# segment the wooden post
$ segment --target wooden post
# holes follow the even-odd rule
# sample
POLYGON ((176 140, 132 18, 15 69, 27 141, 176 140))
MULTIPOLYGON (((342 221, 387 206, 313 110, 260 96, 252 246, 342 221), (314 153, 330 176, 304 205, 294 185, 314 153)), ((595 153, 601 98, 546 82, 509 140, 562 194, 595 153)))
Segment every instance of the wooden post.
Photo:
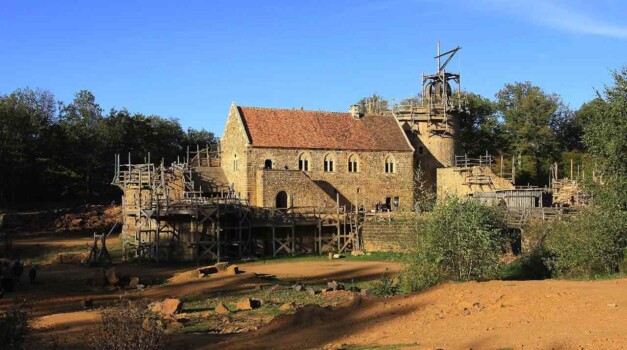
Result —
POLYGON ((200 165, 201 167, 201 161, 200 159, 201 157, 199 145, 197 143, 197 147, 196 156, 198 159, 197 163, 199 167, 200 165))
POLYGON ((275 226, 276 225, 272 224, 272 245, 273 257, 276 257, 276 249, 275 234, 276 234, 275 230, 275 226))
POLYGON ((570 164, 570 180, 573 180, 573 160, 571 157, 570 164))

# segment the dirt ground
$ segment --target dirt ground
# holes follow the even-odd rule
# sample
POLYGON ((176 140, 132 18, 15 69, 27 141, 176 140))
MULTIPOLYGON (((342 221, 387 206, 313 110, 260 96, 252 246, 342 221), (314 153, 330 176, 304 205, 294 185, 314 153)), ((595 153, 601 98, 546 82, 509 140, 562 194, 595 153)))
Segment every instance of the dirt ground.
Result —
MULTIPOLYGON (((168 335, 168 348, 197 349, 500 349, 627 349, 627 279, 597 281, 496 281, 481 283, 445 284, 422 293, 384 298, 352 296, 347 301, 329 308, 305 306, 294 313, 282 314, 257 330, 233 334, 210 334, 194 332, 168 335)), ((402 266, 388 261, 302 259, 262 261, 239 265, 244 273, 236 275, 218 275, 203 279, 193 278, 190 265, 159 266, 124 263, 117 266, 120 273, 139 276, 149 287, 142 291, 128 290, 105 292, 85 284, 96 269, 70 264, 52 264, 41 267, 37 285, 22 283, 13 294, 0 300, 0 308, 7 307, 14 298, 28 298, 32 306, 33 327, 37 335, 57 339, 65 349, 85 348, 85 334, 100 325, 99 308, 109 307, 121 298, 159 300, 169 297, 203 296, 207 298, 221 298, 230 295, 244 295, 264 286, 301 280, 309 284, 322 283, 335 280, 349 283, 375 280, 385 273, 396 273, 402 266), (96 310, 83 310, 82 303, 87 298, 93 299, 96 310)), ((68 236, 33 235, 14 240, 14 246, 38 250, 78 248, 90 240, 89 235, 72 234, 68 236)))
POLYGON ((245 335, 232 338, 222 343, 202 346, 202 336, 194 344, 203 349, 273 349, 343 348, 367 348, 448 349, 627 349, 627 279, 588 282, 547 280, 515 282, 499 281, 480 283, 446 284, 420 294, 363 300, 327 313, 314 313, 290 320, 278 328, 270 325, 253 336, 245 335))

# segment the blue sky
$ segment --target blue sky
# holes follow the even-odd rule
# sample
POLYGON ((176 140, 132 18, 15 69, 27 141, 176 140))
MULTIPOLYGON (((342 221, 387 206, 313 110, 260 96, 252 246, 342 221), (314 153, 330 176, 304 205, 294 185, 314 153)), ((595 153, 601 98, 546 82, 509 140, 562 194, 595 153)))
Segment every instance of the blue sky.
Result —
POLYGON ((449 66, 450 70, 461 71, 463 88, 491 98, 506 83, 528 80, 550 92, 558 92, 573 109, 594 96, 594 89, 610 81, 610 71, 627 65, 627 3, 619 0, 520 0, 432 1, 428 0, 242 1, 44 1, 0 0, 0 93, 5 94, 22 87, 41 88, 52 91, 59 100, 70 101, 77 90, 92 90, 103 109, 127 107, 130 111, 179 118, 183 126, 202 128, 221 134, 230 103, 253 106, 317 109, 344 111, 359 98, 376 92, 387 98, 403 98, 420 91, 420 74, 435 71, 434 51, 437 40, 446 50, 460 44, 463 48, 449 66))

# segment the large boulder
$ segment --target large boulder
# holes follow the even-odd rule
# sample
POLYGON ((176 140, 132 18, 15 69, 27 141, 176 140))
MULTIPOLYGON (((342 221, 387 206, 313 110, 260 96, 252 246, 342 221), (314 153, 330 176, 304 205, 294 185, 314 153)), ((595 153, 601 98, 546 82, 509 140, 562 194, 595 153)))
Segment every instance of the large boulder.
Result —
POLYGON ((236 305, 237 309, 240 311, 251 310, 257 308, 261 306, 261 302, 259 300, 248 298, 242 298, 236 305))
POLYGON ((227 270, 229 266, 228 262, 221 262, 213 265, 209 266, 202 267, 197 269, 198 275, 200 277, 204 277, 208 275, 217 273, 227 271, 227 270))
POLYGON ((109 267, 104 270, 104 274, 107 281, 110 285, 115 285, 119 282, 119 278, 117 275, 116 268, 114 267, 109 267))
POLYGON ((230 310, 222 303, 218 303, 216 306, 214 311, 218 314, 222 315, 231 313, 230 312, 230 310))
POLYGON ((182 303, 180 299, 168 298, 162 301, 153 303, 151 307, 151 311, 158 313, 160 313, 165 316, 172 316, 176 314, 182 308, 182 303))
POLYGON ((131 289, 137 289, 137 288, 139 284, 139 277, 133 276, 135 277, 131 277, 129 282, 128 287, 131 289))

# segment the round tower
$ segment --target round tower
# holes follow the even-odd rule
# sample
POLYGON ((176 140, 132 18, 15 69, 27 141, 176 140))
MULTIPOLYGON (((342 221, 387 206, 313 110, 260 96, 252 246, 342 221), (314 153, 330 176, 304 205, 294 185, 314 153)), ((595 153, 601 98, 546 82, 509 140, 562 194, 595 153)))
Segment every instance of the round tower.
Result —
POLYGON ((460 74, 447 72, 445 68, 461 46, 440 54, 439 42, 436 56, 438 69, 436 73, 422 76, 422 94, 420 98, 406 100, 396 107, 394 113, 406 132, 409 139, 415 149, 415 160, 416 166, 421 168, 428 183, 435 187, 437 179, 436 174, 438 168, 455 166, 455 156, 456 136, 458 132, 458 125, 457 116, 461 109, 460 74), (442 64, 441 58, 446 59, 442 64))

